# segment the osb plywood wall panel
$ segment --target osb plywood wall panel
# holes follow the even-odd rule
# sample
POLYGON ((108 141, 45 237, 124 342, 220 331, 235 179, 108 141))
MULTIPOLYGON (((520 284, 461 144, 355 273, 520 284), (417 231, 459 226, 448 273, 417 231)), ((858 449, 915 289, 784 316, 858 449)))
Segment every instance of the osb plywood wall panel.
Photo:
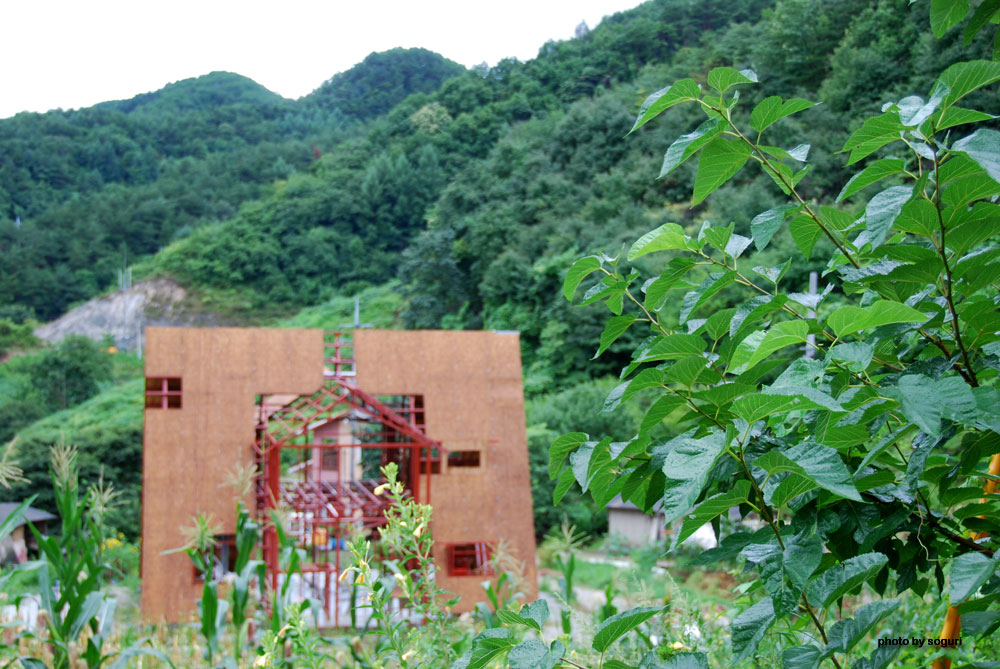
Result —
POLYGON ((254 432, 255 394, 281 392, 309 395, 322 385, 323 340, 321 330, 274 330, 227 328, 149 328, 146 332, 146 377, 180 377, 182 381, 182 408, 178 410, 146 409, 145 414, 143 459, 142 562, 143 582, 142 605, 144 617, 150 622, 185 620, 194 610, 200 592, 186 554, 163 555, 164 551, 179 547, 184 541, 180 528, 199 512, 213 515, 224 533, 234 533, 234 495, 223 482, 236 463, 250 463, 254 432))
MULTIPOLYGON (((537 597, 534 532, 523 398, 519 337, 515 334, 487 332, 361 330, 353 334, 358 386, 375 395, 419 394, 424 396, 427 434, 450 450, 481 449, 482 461, 480 468, 448 468, 433 477, 431 502, 434 507, 435 558, 445 566, 447 544, 506 541, 525 566, 525 588, 529 601, 537 597)), ((455 611, 467 611, 484 598, 481 576, 448 577, 442 568, 441 586, 462 598, 455 611)))

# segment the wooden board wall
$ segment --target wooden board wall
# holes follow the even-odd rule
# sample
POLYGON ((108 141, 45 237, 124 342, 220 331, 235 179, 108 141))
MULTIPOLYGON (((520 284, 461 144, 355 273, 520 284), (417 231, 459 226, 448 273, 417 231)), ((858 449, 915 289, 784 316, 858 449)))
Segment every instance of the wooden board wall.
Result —
POLYGON ((180 328, 150 327, 146 329, 145 376, 182 378, 182 409, 145 409, 143 450, 142 569, 142 611, 147 622, 179 622, 193 614, 200 592, 189 558, 182 553, 163 555, 185 542, 181 530, 198 513, 212 514, 222 533, 234 533, 236 495, 224 482, 236 463, 251 463, 255 424, 255 394, 267 393, 311 394, 322 386, 323 335, 321 330, 277 330, 229 328, 180 328))
MULTIPOLYGON (((213 514, 223 533, 233 533, 235 497, 223 482, 235 463, 250 463, 254 429, 254 395, 276 393, 311 394, 322 386, 323 331, 220 328, 149 328, 146 332, 146 377, 182 377, 184 408, 177 410, 146 409, 145 414, 143 465, 142 610, 148 622, 178 622, 192 617, 200 592, 186 554, 162 554, 183 544, 182 528, 199 512, 213 514)), ((374 395, 423 395, 427 434, 451 450, 481 450, 480 468, 446 468, 433 478, 435 558, 444 567, 446 544, 506 541, 525 566, 525 593, 530 601, 537 597, 534 532, 518 334, 486 332, 360 330, 353 334, 358 386, 374 395)), ((484 598, 481 576, 450 577, 441 568, 441 586, 462 598, 455 611, 467 611, 484 598)))
POLYGON ((485 601, 481 576, 447 576, 445 545, 505 540, 525 567, 525 594, 530 602, 537 597, 534 527, 525 422, 519 336, 515 333, 456 331, 394 331, 360 330, 353 334, 358 386, 375 395, 424 395, 426 434, 450 450, 481 450, 480 468, 443 468, 441 475, 433 475, 431 503, 434 508, 433 534, 442 587, 462 597, 456 612, 472 611, 476 602, 485 601))

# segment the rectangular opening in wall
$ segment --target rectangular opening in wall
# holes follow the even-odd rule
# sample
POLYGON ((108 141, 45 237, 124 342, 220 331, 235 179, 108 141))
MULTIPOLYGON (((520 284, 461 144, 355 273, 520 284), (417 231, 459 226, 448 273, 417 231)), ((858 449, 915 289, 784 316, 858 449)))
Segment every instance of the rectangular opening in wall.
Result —
POLYGON ((451 544, 447 546, 448 556, 448 573, 452 576, 477 576, 492 575, 493 571, 489 563, 492 552, 490 545, 485 542, 463 544, 451 544))
POLYGON ((340 457, 340 448, 325 448, 321 450, 321 470, 334 472, 339 471, 340 457))
POLYGON ((448 468, 476 468, 481 466, 480 450, 459 450, 457 451, 452 451, 448 453, 448 468))
POLYGON ((147 377, 145 384, 145 408, 150 409, 182 409, 182 379, 178 377, 147 377))
MULTIPOLYGON (((227 574, 235 571, 237 553, 234 534, 216 534, 214 538, 214 544, 210 558, 211 562, 210 567, 212 578, 220 579, 227 574)), ((196 566, 192 565, 194 570, 194 582, 199 583, 204 581, 204 576, 196 566)))

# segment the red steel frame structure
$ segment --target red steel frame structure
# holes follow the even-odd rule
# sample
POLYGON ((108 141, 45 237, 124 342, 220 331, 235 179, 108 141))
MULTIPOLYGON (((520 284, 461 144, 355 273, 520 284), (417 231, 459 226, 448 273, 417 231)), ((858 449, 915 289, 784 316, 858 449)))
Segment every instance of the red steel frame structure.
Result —
MULTIPOLYGON (((331 332, 324 335, 325 383, 319 391, 276 406, 273 396, 258 397, 255 451, 259 474, 256 487, 258 517, 265 518, 276 508, 288 509, 300 548, 312 548, 301 566, 302 578, 311 578, 314 591, 322 584, 323 606, 334 628, 350 622, 340 620, 340 592, 338 575, 344 567, 341 553, 345 537, 355 530, 369 532, 385 523, 384 513, 390 502, 373 491, 383 482, 381 478, 343 477, 343 467, 339 467, 336 481, 315 480, 307 463, 300 466, 301 480, 282 480, 282 451, 296 449, 308 454, 314 449, 340 451, 345 448, 380 449, 382 465, 392 460, 400 466, 400 478, 415 501, 430 503, 431 472, 445 452, 439 443, 428 438, 423 430, 423 410, 414 397, 404 397, 403 406, 393 406, 356 386, 351 344, 343 332, 331 332), (315 438, 316 431, 342 422, 366 428, 365 432, 332 442, 315 438)), ((263 534, 263 551, 271 586, 277 591, 281 575, 277 531, 269 522, 263 534)))

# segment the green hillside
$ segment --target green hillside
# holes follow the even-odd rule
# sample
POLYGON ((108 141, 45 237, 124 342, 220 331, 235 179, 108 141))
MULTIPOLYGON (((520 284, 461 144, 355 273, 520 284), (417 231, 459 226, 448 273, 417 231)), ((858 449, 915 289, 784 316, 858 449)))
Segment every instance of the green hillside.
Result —
POLYGON ((351 86, 323 86, 311 97, 297 101, 286 100, 241 75, 219 72, 174 83, 154 92, 81 110, 21 114, 0 121, 0 303, 1 315, 53 319, 75 303, 94 296, 114 285, 121 264, 147 257, 203 225, 231 219, 242 206, 274 191, 275 184, 314 166, 319 156, 366 132, 362 119, 381 113, 358 115, 357 100, 371 94, 388 106, 409 94, 434 88, 461 67, 425 50, 395 50, 342 73, 351 86), (383 81, 392 72, 419 68, 424 75, 383 81))

